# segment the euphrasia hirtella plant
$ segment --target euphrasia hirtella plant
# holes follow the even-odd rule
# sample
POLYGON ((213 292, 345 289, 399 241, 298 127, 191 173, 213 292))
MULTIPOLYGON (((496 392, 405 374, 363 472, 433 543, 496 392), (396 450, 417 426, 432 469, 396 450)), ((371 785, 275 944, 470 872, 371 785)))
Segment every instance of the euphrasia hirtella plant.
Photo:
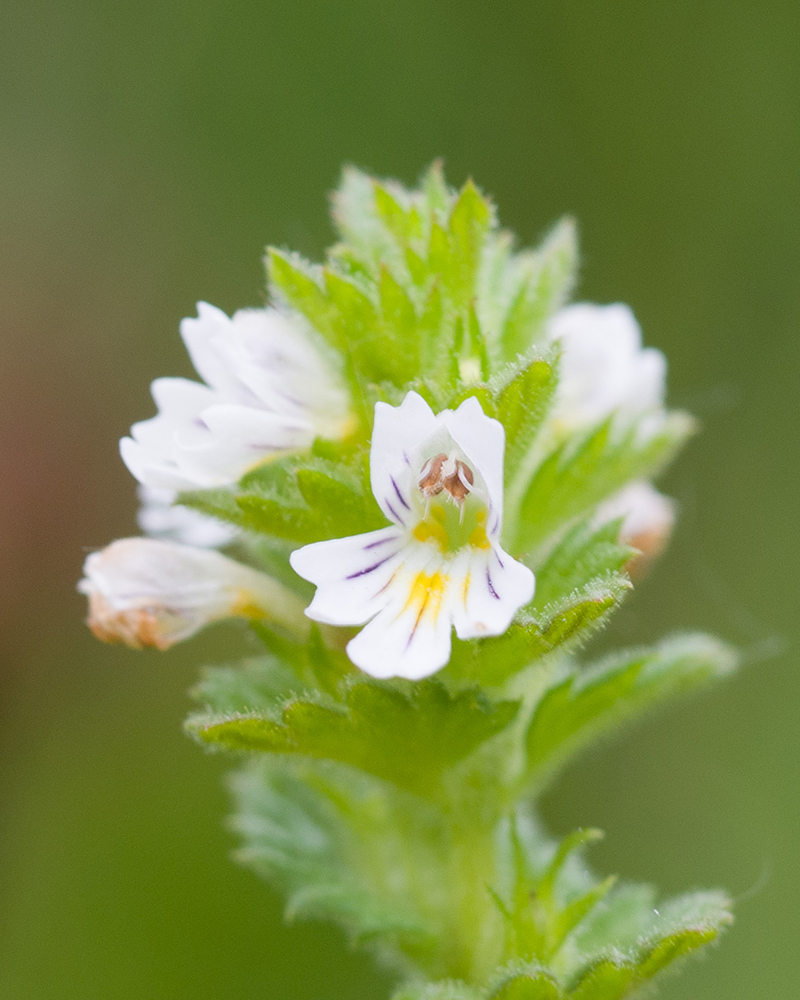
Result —
POLYGON ((164 377, 152 383, 157 415, 135 425, 121 444, 122 458, 140 485, 142 537, 123 539, 88 557, 80 588, 89 598, 89 625, 100 639, 162 650, 221 619, 244 619, 260 652, 241 663, 206 670, 193 695, 204 708, 186 726, 201 742, 239 754, 234 783, 240 859, 285 892, 288 915, 335 919, 397 971, 399 1000, 615 1000, 635 993, 668 965, 712 941, 732 917, 725 894, 702 891, 659 903, 650 887, 596 879, 582 858, 598 831, 578 830, 557 843, 542 830, 532 803, 574 755, 621 723, 669 696, 731 671, 736 657, 706 635, 681 635, 585 663, 579 652, 667 542, 675 508, 651 483, 694 429, 689 416, 665 409, 665 358, 643 344, 634 315, 626 305, 567 304, 577 263, 573 224, 562 220, 536 251, 518 251, 473 183, 453 192, 436 164, 413 192, 348 169, 332 204, 340 239, 320 267, 284 251, 268 251, 269 305, 228 315, 204 302, 180 329, 200 381, 164 377))

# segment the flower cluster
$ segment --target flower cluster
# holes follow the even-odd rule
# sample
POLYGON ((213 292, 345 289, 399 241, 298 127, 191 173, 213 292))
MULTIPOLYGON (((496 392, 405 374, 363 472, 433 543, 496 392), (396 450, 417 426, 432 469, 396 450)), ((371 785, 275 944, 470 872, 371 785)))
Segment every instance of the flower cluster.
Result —
MULTIPOLYGON (((88 557, 80 590, 90 598, 89 625, 100 639, 163 649, 214 621, 231 617, 274 619, 285 624, 300 599, 271 577, 220 555, 199 550, 230 545, 238 533, 231 525, 174 503, 182 489, 233 485, 247 472, 282 455, 308 450, 316 437, 345 438, 354 426, 347 393, 334 365, 299 321, 272 308, 241 310, 230 319, 213 306, 199 302, 197 318, 182 321, 181 334, 203 384, 177 378, 158 378, 152 388, 159 415, 136 424, 119 445, 123 459, 140 484, 140 525, 153 539, 124 539, 88 557)), ((370 477, 375 500, 391 526, 361 535, 325 540, 296 549, 290 561, 295 572, 318 587, 305 615, 333 626, 366 626, 346 646, 352 662, 371 676, 422 679, 449 661, 452 627, 461 640, 500 635, 534 595, 534 572, 501 548, 504 496, 504 427, 484 413, 476 396, 437 415, 417 392, 409 392, 399 407, 377 402, 371 438, 370 477)), ((545 335, 561 352, 561 374, 550 420, 552 436, 562 437, 612 416, 623 422, 663 407, 665 359, 657 349, 641 347, 641 332, 628 306, 577 304, 554 314, 545 335)), ((597 509, 599 524, 621 516, 620 537, 649 557, 662 551, 674 522, 673 505, 645 481, 629 485, 597 509)))

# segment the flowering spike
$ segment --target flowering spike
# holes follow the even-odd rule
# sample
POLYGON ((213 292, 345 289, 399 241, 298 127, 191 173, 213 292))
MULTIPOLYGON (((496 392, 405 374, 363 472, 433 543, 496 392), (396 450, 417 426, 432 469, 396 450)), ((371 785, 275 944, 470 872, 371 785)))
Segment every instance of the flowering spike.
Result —
POLYGON ((567 837, 560 848, 540 828, 530 801, 579 750, 652 704, 732 670, 732 651, 705 636, 681 637, 583 666, 576 655, 631 590, 631 578, 666 544, 676 510, 650 483, 694 428, 691 417, 665 410, 666 359, 648 347, 628 306, 566 305, 577 267, 575 225, 564 219, 536 250, 516 249, 512 233, 499 229, 493 204, 471 181, 455 191, 436 162, 415 190, 347 168, 332 207, 340 240, 317 265, 289 252, 268 250, 269 308, 225 314, 204 302, 180 330, 201 382, 166 378, 152 383, 159 415, 134 426, 121 454, 141 485, 140 526, 159 538, 124 539, 89 557, 79 589, 89 597, 91 628, 105 640, 163 649, 223 617, 249 618, 269 654, 208 672, 195 694, 205 709, 186 726, 208 744, 249 753, 235 784, 244 859, 287 893, 287 912, 338 919, 356 939, 370 939, 409 978, 394 1000, 596 1000, 639 993, 665 964, 711 941, 730 920, 730 903, 721 893, 698 893, 659 905, 651 889, 599 879, 568 854, 586 835, 567 837), (227 542, 266 572, 237 563, 209 547, 227 542))

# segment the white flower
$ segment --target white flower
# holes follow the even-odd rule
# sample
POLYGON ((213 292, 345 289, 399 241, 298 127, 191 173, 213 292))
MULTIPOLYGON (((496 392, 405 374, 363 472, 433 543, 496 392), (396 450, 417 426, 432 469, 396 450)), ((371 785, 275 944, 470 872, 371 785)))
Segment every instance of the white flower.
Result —
POLYGON ((628 568, 636 575, 640 575, 643 569, 665 549, 673 529, 676 517, 674 501, 659 492, 647 481, 635 481, 608 499, 598 507, 594 519, 597 526, 622 517, 619 540, 639 550, 640 554, 631 561, 628 568))
POLYGON ((229 485, 239 480, 246 471, 279 454, 308 447, 316 436, 335 438, 346 435, 351 424, 346 393, 332 369, 300 327, 273 308, 239 310, 230 319, 220 310, 203 302, 198 304, 198 318, 182 320, 181 334, 195 368, 206 384, 180 378, 159 378, 152 383, 152 393, 159 411, 156 417, 137 423, 120 443, 121 456, 137 480, 152 487, 180 490, 229 485))
POLYGON ((428 676, 446 664, 450 656, 452 626, 461 640, 502 634, 508 627, 516 611, 534 596, 533 572, 503 551, 499 544, 502 523, 504 428, 484 414, 476 398, 469 398, 456 410, 434 414, 422 397, 411 391, 399 408, 377 402, 371 449, 371 486, 376 499, 392 526, 365 534, 315 543, 295 551, 291 558, 292 568, 319 588, 305 614, 318 621, 334 625, 359 625, 368 623, 346 647, 352 661, 371 676, 416 679, 428 676))
POLYGON ((560 342, 562 350, 559 383, 551 419, 559 434, 594 426, 616 412, 624 419, 632 419, 663 406, 666 372, 666 359, 658 349, 643 348, 640 328, 630 308, 623 304, 600 306, 581 302, 563 309, 550 320, 548 335, 551 340, 560 342))
POLYGON ((272 620, 302 636, 309 631, 301 600, 276 581, 217 552, 146 538, 126 538, 115 542, 86 559, 78 590, 89 597, 88 624, 97 637, 104 641, 124 643, 134 648, 153 647, 162 650, 194 634, 207 624, 229 617, 272 620))
POLYGON ((153 487, 139 484, 138 493, 141 504, 137 514, 137 521, 141 530, 151 537, 202 548, 219 548, 230 544, 238 535, 237 529, 232 525, 187 507, 175 503, 177 495, 174 490, 153 487))

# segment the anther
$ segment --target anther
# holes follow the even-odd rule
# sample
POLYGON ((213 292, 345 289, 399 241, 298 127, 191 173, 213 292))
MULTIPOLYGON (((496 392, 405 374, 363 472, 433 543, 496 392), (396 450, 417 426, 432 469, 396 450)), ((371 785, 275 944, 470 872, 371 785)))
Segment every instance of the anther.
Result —
POLYGON ((430 498, 439 494, 445 488, 442 473, 442 469, 448 458, 446 454, 440 453, 427 461, 423 467, 418 480, 419 489, 426 498, 430 498))
POLYGON ((474 481, 472 470, 462 461, 456 459, 455 466, 455 470, 443 479, 443 486, 454 502, 460 505, 463 504, 466 498, 471 491, 474 481))

